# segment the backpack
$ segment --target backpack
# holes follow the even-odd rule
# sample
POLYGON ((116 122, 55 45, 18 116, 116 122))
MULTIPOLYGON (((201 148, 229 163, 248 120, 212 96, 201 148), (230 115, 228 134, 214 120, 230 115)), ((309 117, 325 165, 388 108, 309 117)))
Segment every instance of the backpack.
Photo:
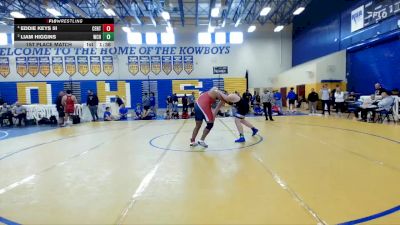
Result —
POLYGON ((72 119, 73 124, 79 124, 80 123, 80 119, 79 115, 74 115, 73 114, 72 119))
POLYGON ((56 125, 57 124, 57 120, 56 116, 52 115, 49 119, 50 120, 50 124, 56 125))

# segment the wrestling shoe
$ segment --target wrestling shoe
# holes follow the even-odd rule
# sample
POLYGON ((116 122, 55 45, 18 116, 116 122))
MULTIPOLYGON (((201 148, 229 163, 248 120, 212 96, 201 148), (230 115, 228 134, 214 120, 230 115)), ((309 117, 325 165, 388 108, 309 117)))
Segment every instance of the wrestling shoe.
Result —
POLYGON ((190 145, 190 147, 194 147, 198 145, 196 142, 191 142, 190 145))
POLYGON ((239 139, 235 140, 235 143, 241 143, 245 142, 245 139, 242 135, 239 139))
POLYGON ((209 147, 208 146, 204 141, 201 140, 197 142, 198 144, 199 145, 205 148, 209 147))
POLYGON ((259 130, 256 128, 252 128, 252 136, 255 136, 258 132, 259 130))

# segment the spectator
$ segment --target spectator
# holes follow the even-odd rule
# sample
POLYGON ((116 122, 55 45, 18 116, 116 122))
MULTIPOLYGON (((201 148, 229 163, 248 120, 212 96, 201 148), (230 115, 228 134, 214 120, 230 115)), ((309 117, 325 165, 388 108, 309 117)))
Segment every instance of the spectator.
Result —
POLYGON ((13 124, 13 115, 10 106, 7 105, 7 103, 3 102, 2 106, 0 110, 0 126, 3 126, 4 120, 8 120, 9 122, 9 124, 10 128, 13 124))
POLYGON ((111 111, 110 107, 106 107, 106 112, 105 110, 103 117, 105 122, 106 121, 113 121, 114 119, 111 113, 111 111))
POLYGON ((125 106, 125 104, 122 104, 119 110, 120 121, 121 120, 127 120, 128 114, 128 110, 125 106))
POLYGON ((336 108, 335 94, 337 89, 339 86, 340 85, 336 85, 336 88, 331 91, 331 96, 330 94, 331 99, 331 103, 334 109, 336 108))
POLYGON ((173 111, 179 112, 178 111, 178 97, 176 93, 174 93, 172 97, 173 103, 173 111))
POLYGON ((184 96, 182 98, 182 111, 187 113, 188 109, 188 98, 186 94, 184 94, 184 96))
POLYGON ((369 111, 373 111, 377 106, 377 102, 378 103, 375 99, 375 94, 373 94, 369 97, 371 98, 364 98, 364 100, 362 104, 354 111, 355 117, 358 118, 359 111, 360 113, 361 111, 361 120, 366 122, 367 120, 367 116, 369 111))
POLYGON ((336 113, 340 116, 344 111, 344 93, 338 85, 336 88, 336 90, 334 96, 336 107, 336 113))
POLYGON ((5 103, 4 99, 0 96, 0 106, 4 104, 5 103))
POLYGON ((278 112, 279 116, 280 115, 284 114, 282 112, 282 96, 280 92, 276 90, 274 92, 274 96, 273 94, 274 98, 275 106, 277 106, 279 111, 278 112))
POLYGON ((142 98, 142 103, 143 107, 149 107, 149 108, 151 107, 150 98, 146 92, 142 98))
POLYGON ((261 96, 261 100, 263 104, 263 108, 265 115, 266 120, 268 120, 268 116, 271 121, 274 121, 272 117, 272 105, 274 98, 273 94, 268 90, 264 90, 264 94, 261 96))
POLYGON ((173 109, 173 100, 171 96, 167 96, 166 102, 167 106, 167 110, 169 110, 171 112, 173 109))
POLYGON ((310 93, 309 94, 307 99, 309 104, 310 115, 311 114, 316 114, 317 110, 317 103, 319 99, 319 97, 318 93, 316 93, 314 88, 312 88, 310 93))
POLYGON ((144 110, 141 116, 141 119, 144 120, 151 120, 153 118, 152 111, 150 108, 151 107, 145 106, 144 105, 144 110))
POLYGON ((62 104, 64 109, 66 121, 64 122, 67 122, 69 117, 73 115, 75 110, 75 104, 77 104, 77 100, 75 96, 73 95, 71 90, 67 90, 66 93, 67 94, 63 96, 62 100, 62 104))
POLYGON ((118 105, 119 108, 123 103, 124 105, 124 101, 117 95, 115 96, 116 100, 116 104, 118 105))
POLYGON ((375 95, 377 96, 381 96, 382 92, 386 91, 381 85, 380 83, 376 83, 375 86, 375 95))
POLYGON ((325 113, 325 111, 328 111, 329 116, 330 114, 330 90, 328 89, 326 84, 324 84, 323 87, 320 92, 321 92, 322 108, 322 115, 326 114, 325 113))
POLYGON ((353 102, 357 100, 357 96, 354 92, 350 92, 346 99, 346 101, 353 102))
MULTIPOLYGON (((257 92, 254 98, 254 104, 257 108, 257 106, 260 107, 261 102, 261 98, 259 94, 257 92)), ((270 91, 272 95, 274 94, 270 91)))
MULTIPOLYGON (((361 116, 363 121, 366 121, 368 113, 368 112, 372 112, 372 120, 374 120, 376 113, 376 112, 383 111, 383 110, 390 111, 391 107, 393 106, 394 98, 390 96, 386 90, 381 91, 381 95, 382 99, 374 105, 376 105, 376 107, 371 107, 364 109, 361 110, 361 116)), ((377 98, 375 94, 375 99, 377 98)))
POLYGON ((97 121, 99 119, 98 114, 98 108, 99 100, 96 94, 94 94, 92 90, 88 90, 87 103, 88 106, 92 117, 92 122, 97 121))
POLYGON ((61 127, 64 123, 65 115, 65 111, 63 106, 62 103, 63 95, 64 97, 65 93, 64 91, 60 91, 58 96, 56 100, 56 107, 58 114, 59 120, 58 122, 61 127))
POLYGON ((297 102, 296 108, 301 108, 303 102, 306 102, 306 98, 305 100, 304 95, 303 97, 302 95, 298 97, 297 102))
POLYGON ((246 101, 247 102, 248 102, 250 108, 252 100, 252 94, 248 91, 250 90, 246 90, 245 94, 244 92, 242 96, 246 101))
POLYGON ((153 111, 154 112, 156 113, 157 112, 156 101, 155 95, 154 92, 151 92, 150 101, 150 106, 153 111))
POLYGON ((190 113, 193 114, 195 99, 195 94, 193 91, 192 94, 188 96, 188 103, 189 103, 188 105, 190 109, 190 113))
POLYGON ((292 86, 291 88, 287 96, 287 97, 289 104, 289 112, 294 112, 296 111, 295 106, 296 101, 297 97, 296 92, 295 94, 294 89, 292 86))
POLYGON ((141 105, 140 103, 137 103, 135 111, 136 116, 135 119, 140 119, 142 114, 142 110, 141 105))
POLYGON ((23 106, 18 102, 16 102, 16 107, 14 109, 14 116, 18 121, 18 126, 21 126, 22 124, 21 122, 23 121, 25 125, 26 121, 26 110, 24 106, 23 106))
POLYGON ((164 118, 167 120, 172 119, 171 113, 170 110, 166 110, 166 112, 164 118))

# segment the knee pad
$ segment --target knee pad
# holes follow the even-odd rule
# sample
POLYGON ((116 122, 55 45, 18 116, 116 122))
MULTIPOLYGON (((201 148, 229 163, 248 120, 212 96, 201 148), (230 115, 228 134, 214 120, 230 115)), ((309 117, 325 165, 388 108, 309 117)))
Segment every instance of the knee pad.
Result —
POLYGON ((214 123, 207 123, 206 129, 211 130, 214 125, 214 123))

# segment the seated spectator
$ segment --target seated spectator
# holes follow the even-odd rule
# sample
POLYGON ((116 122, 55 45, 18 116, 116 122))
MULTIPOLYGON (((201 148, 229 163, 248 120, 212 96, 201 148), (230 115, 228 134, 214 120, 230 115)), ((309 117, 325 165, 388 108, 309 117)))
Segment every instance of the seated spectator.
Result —
POLYGON ((151 120, 154 116, 154 114, 153 114, 151 109, 150 106, 144 106, 144 110, 141 116, 141 119, 144 120, 151 120))
MULTIPOLYGON (((374 113, 379 111, 390 111, 392 108, 394 103, 394 99, 390 94, 388 91, 384 91, 381 93, 382 99, 382 100, 378 102, 377 107, 377 108, 374 113)), ((374 115, 376 114, 372 114, 374 115)))
POLYGON ((179 112, 177 111, 173 111, 171 117, 172 115, 172 119, 179 119, 179 112))
POLYGON ((135 119, 140 119, 142 114, 142 110, 141 105, 140 103, 137 103, 135 111, 135 119))
POLYGON ((361 120, 366 122, 367 120, 367 118, 368 112, 372 111, 377 107, 377 103, 379 103, 375 100, 375 96, 374 94, 369 97, 371 98, 368 98, 364 99, 363 103, 354 111, 356 119, 358 116, 359 112, 361 112, 361 120))
POLYGON ((172 119, 171 113, 170 110, 167 109, 164 117, 167 121, 168 120, 172 119))
POLYGON ((111 113, 111 111, 110 107, 106 107, 106 111, 104 113, 104 117, 103 115, 104 121, 113 121, 114 119, 111 113))
POLYGON ((127 120, 128 113, 128 109, 126 108, 124 104, 122 104, 119 110, 119 114, 120 118, 119 120, 127 120))
POLYGON ((16 105, 14 109, 14 116, 18 121, 18 126, 21 126, 22 125, 22 121, 23 121, 25 125, 26 119, 26 110, 24 106, 23 106, 18 102, 16 102, 16 105))
POLYGON ((7 103, 3 103, 0 109, 0 126, 3 126, 4 120, 8 120, 9 122, 9 126, 12 126, 13 124, 13 115, 10 106, 7 105, 7 103))
POLYGON ((346 100, 347 101, 353 102, 357 100, 357 96, 354 92, 350 92, 347 97, 346 100))
MULTIPOLYGON (((385 91, 386 91, 381 85, 380 83, 376 83, 375 86, 375 95, 377 96, 381 96, 382 92, 385 91)), ((379 97, 378 99, 380 99, 379 97)))

